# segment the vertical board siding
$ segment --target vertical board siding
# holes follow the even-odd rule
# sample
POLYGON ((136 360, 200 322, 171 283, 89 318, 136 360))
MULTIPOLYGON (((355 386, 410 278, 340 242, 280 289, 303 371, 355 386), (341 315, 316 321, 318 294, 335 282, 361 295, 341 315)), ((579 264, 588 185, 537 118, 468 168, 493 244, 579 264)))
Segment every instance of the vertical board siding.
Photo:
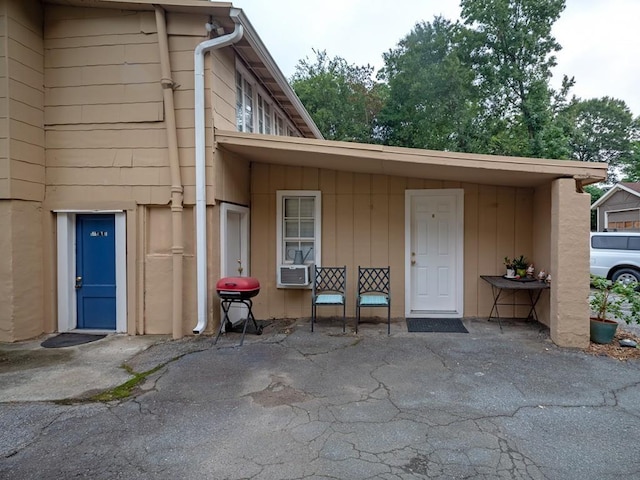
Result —
MULTIPOLYGON (((479 279, 481 274, 496 275, 504 273, 503 256, 523 255, 533 258, 533 190, 408 178, 404 178, 262 164, 253 164, 251 168, 252 202, 252 275, 257 276, 264 287, 255 302, 257 315, 264 318, 281 317, 308 317, 310 313, 310 291, 305 289, 277 289, 275 276, 276 250, 276 191, 282 189, 309 189, 322 191, 322 265, 347 265, 348 276, 347 297, 347 315, 354 316, 358 266, 392 266, 392 316, 404 316, 405 240, 405 189, 420 189, 463 188, 465 193, 464 218, 464 316, 487 316, 493 302, 489 285, 479 279)), ((326 308, 318 310, 320 316, 338 315, 338 309, 326 308)), ((362 314, 376 316, 379 312, 371 309, 362 314)), ((514 312, 508 308, 500 314, 514 312)))
POLYGON ((478 316, 479 282, 480 269, 479 262, 480 254, 478 246, 479 230, 479 186, 472 184, 463 184, 464 194, 464 280, 464 304, 463 308, 466 316, 478 316))

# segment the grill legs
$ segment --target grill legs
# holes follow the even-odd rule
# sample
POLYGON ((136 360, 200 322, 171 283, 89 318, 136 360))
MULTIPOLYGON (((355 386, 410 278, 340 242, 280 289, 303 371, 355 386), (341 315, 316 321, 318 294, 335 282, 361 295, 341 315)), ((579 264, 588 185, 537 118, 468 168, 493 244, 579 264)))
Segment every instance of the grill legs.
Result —
POLYGON ((221 299, 221 305, 224 315, 221 320, 220 325, 214 344, 216 344, 221 334, 223 327, 226 325, 229 331, 233 326, 229 318, 228 313, 230 308, 233 303, 241 303, 248 307, 247 317, 244 321, 242 334, 240 342, 238 346, 242 346, 248 323, 251 318, 257 335, 262 335, 262 327, 257 324, 252 312, 252 299, 247 299, 234 298, 232 299, 221 299))

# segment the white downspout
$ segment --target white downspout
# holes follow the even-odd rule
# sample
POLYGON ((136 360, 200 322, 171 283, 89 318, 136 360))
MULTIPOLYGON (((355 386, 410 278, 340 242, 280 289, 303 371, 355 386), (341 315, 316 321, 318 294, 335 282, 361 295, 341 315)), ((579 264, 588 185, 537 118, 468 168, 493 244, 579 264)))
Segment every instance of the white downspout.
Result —
POLYGON ((231 8, 230 17, 235 23, 235 28, 232 33, 204 41, 197 45, 194 52, 195 138, 195 165, 196 187, 196 251, 197 273, 197 309, 198 323, 193 330, 193 334, 201 334, 207 326, 207 300, 208 296, 207 277, 206 192, 205 144, 204 71, 204 57, 207 52, 228 46, 240 40, 243 35, 243 28, 239 21, 240 9, 231 8))

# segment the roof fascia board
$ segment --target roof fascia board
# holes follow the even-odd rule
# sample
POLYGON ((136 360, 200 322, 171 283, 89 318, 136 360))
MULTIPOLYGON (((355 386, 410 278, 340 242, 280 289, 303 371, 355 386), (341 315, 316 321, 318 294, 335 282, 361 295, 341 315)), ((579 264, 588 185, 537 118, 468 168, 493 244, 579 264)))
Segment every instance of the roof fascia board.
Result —
MULTIPOLYGON (((119 4, 144 5, 152 7, 156 5, 164 7, 176 7, 199 8, 204 8, 209 9, 213 7, 220 8, 230 8, 233 6, 231 2, 226 2, 195 0, 93 0, 93 2, 85 0, 81 3, 84 3, 93 6, 101 4, 116 6, 119 4)), ((49 3, 56 3, 54 0, 49 3)))
POLYGON ((640 193, 623 185, 619 183, 615 185, 594 203, 591 207, 592 210, 596 209, 610 197, 619 191, 625 191, 635 196, 640 198, 640 193))
POLYGON ((587 162, 484 155, 453 152, 444 152, 366 144, 308 139, 296 137, 284 137, 241 133, 229 131, 216 131, 216 142, 222 145, 250 146, 271 149, 282 149, 294 151, 313 151, 330 155, 344 155, 375 160, 383 160, 398 161, 428 165, 456 166, 466 168, 476 168, 522 172, 540 173, 598 181, 606 179, 607 166, 594 162, 587 162))

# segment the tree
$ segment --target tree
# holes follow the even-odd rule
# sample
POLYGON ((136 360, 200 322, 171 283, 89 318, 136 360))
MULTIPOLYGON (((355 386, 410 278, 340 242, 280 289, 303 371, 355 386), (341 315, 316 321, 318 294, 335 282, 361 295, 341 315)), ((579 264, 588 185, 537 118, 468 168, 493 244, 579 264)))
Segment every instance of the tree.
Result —
POLYGON ((440 17, 435 17, 432 23, 418 23, 410 33, 393 49, 383 55, 385 66, 378 74, 378 78, 388 84, 388 99, 380 113, 378 122, 384 143, 409 147, 442 150, 473 151, 478 149, 477 143, 481 137, 477 130, 478 106, 477 89, 474 84, 475 75, 469 64, 464 41, 467 29, 440 17))
POLYGON ((632 142, 632 136, 634 124, 632 114, 624 101, 608 97, 586 100, 574 99, 561 115, 566 118, 565 123, 568 127, 568 136, 571 153, 570 157, 579 161, 606 162, 609 167, 609 176, 614 182, 617 178, 620 168, 628 165, 633 157, 632 142))
POLYGON ((631 130, 630 141, 630 154, 628 158, 624 160, 623 170, 626 181, 636 182, 640 181, 640 116, 635 119, 631 130))
POLYGON ((471 56, 483 94, 485 107, 492 138, 492 153, 499 153, 524 156, 552 156, 547 152, 557 150, 558 131, 547 131, 553 124, 552 98, 557 94, 549 86, 551 70, 556 64, 554 53, 562 48, 551 34, 552 27, 566 6, 564 0, 461 0, 461 16, 466 25, 471 26, 477 37, 471 56), (548 145, 551 140, 555 145, 548 145))
MULTIPOLYGON (((596 185, 589 185, 584 187, 584 191, 590 194, 591 200, 591 205, 604 195, 605 192, 606 191, 596 185)), ((591 225, 591 231, 597 231, 597 211, 591 211, 590 223, 591 225)))
POLYGON ((375 119, 382 105, 384 90, 373 79, 373 67, 351 65, 341 57, 328 58, 326 51, 313 51, 316 56, 314 62, 306 58, 299 61, 291 81, 291 85, 326 139, 373 143, 375 134, 375 119))

